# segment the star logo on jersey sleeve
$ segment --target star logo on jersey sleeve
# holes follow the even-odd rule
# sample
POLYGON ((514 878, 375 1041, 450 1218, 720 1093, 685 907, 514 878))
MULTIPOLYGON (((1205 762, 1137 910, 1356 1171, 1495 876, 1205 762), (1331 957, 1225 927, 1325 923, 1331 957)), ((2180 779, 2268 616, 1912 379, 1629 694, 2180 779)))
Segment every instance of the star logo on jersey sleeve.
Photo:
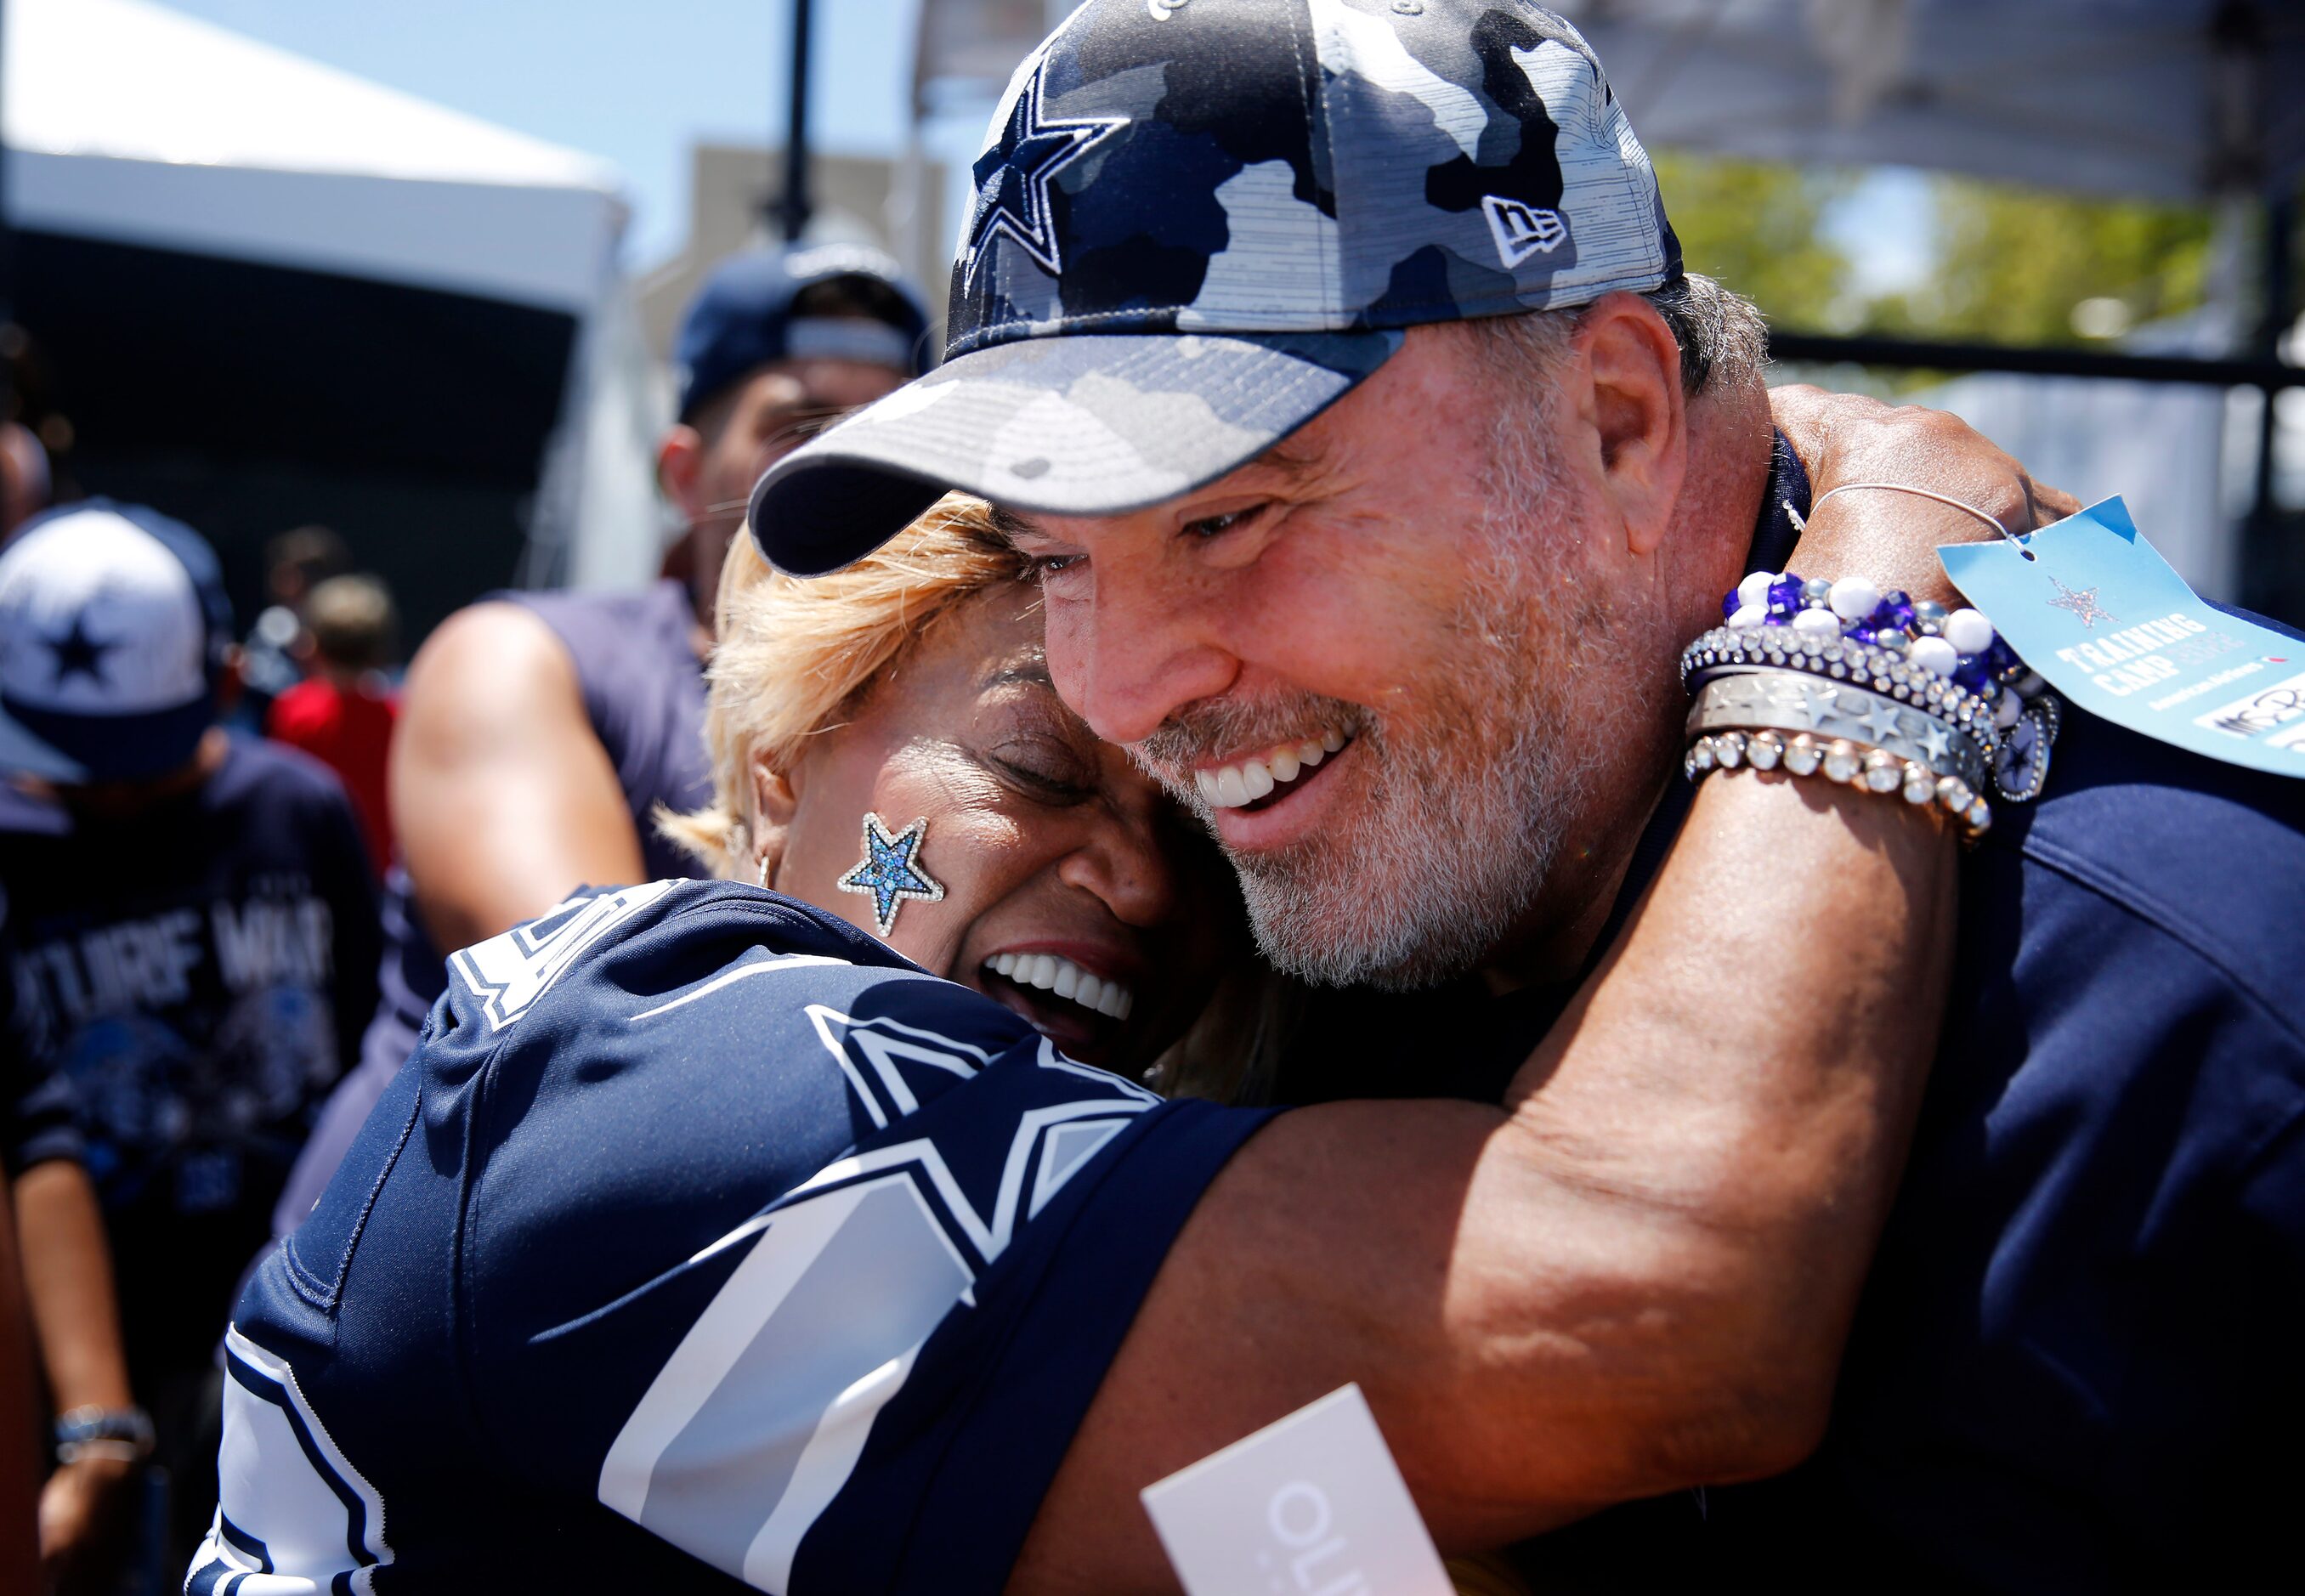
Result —
POLYGON ((875 922, 880 936, 888 937, 903 900, 941 901, 946 888, 925 873, 917 858, 925 828, 925 819, 917 819, 900 833, 891 834, 877 813, 866 813, 863 835, 864 857, 835 884, 842 891, 872 896, 875 903, 875 922))
POLYGON ((1009 238, 1052 277, 1061 275, 1062 259, 1051 208, 1050 184, 1058 174, 1128 123, 1126 117, 1050 118, 1043 115, 1044 58, 1018 95, 1001 137, 974 166, 978 192, 965 245, 964 284, 970 283, 997 235, 1009 238))

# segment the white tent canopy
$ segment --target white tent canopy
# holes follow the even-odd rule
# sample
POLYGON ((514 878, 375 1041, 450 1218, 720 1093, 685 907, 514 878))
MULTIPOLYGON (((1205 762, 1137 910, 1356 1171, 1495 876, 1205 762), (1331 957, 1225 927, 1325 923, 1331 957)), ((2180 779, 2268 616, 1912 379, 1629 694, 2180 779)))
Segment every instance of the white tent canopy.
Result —
POLYGON ((600 162, 390 90, 140 0, 11 0, 5 8, 4 118, 7 215, 18 226, 386 280, 583 314, 598 300, 625 219, 614 174, 600 162))
POLYGON ((577 325, 556 432, 538 461, 524 579, 626 586, 654 574, 662 529, 651 463, 663 403, 637 332, 618 256, 627 214, 615 171, 599 160, 402 94, 141 0, 7 0, 0 114, 4 114, 6 220, 23 231, 435 292, 572 318, 577 325))

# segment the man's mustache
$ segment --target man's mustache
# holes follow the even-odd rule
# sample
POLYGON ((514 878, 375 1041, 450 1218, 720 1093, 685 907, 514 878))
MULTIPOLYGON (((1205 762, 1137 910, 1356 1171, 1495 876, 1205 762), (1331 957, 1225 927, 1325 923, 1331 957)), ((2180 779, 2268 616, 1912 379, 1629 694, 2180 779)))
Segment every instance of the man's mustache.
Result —
POLYGON ((1253 754, 1274 744, 1302 740, 1328 729, 1349 737, 1358 734, 1369 722, 1369 710, 1351 701, 1307 693, 1255 700, 1232 698, 1195 701, 1173 712, 1157 729, 1127 749, 1139 768, 1178 798, 1188 799, 1196 794, 1193 774, 1197 766, 1221 758, 1253 754))

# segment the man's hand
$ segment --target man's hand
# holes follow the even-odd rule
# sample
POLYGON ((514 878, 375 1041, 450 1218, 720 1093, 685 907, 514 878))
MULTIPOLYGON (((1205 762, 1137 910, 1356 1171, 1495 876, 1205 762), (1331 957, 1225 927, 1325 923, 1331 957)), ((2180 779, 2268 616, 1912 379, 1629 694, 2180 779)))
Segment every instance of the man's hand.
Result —
POLYGON ((86 1457, 59 1467, 43 1487, 38 1505, 41 1567, 49 1589, 62 1596, 109 1591, 116 1581, 121 1546, 139 1473, 136 1464, 118 1458, 86 1457))
MULTIPOLYGON (((1942 493, 1995 516, 2012 532, 2028 531, 2077 513, 2082 505, 2068 493, 2035 482, 2021 464, 1953 415, 1914 406, 1892 407, 1874 399, 1794 384, 1770 391, 1772 415, 1810 474, 1813 503, 1841 484, 1863 482, 1895 483, 1942 493)), ((1915 494, 1867 491, 1841 494, 1816 514, 1797 546, 1792 568, 1805 576, 1866 575, 1886 589, 1956 607, 1965 602, 1946 577, 1934 551, 1941 544, 1981 540, 1996 535, 1985 522, 1915 494)))

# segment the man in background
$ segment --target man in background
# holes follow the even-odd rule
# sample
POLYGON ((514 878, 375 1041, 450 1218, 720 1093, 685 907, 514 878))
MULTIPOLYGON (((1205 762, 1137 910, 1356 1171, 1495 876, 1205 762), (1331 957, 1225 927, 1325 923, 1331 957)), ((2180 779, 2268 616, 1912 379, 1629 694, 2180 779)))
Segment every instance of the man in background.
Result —
POLYGON ((271 1209, 323 1095, 339 1074, 374 1004, 378 942, 373 887, 353 812, 333 775, 296 751, 229 734, 217 724, 230 664, 231 616, 214 554, 189 528, 149 510, 93 499, 36 517, 0 556, 0 762, 24 787, 0 813, 0 886, 6 893, 13 1001, 34 1062, 68 1077, 81 1106, 86 1153, 115 1261, 130 1384, 151 1413, 149 1431, 86 1439, 151 1440, 171 1481, 183 1550, 198 1540, 213 1500, 215 1350, 241 1269, 268 1233, 271 1209))
POLYGON ((389 748, 398 712, 396 700, 384 673, 394 656, 396 615, 389 590, 379 578, 364 573, 330 577, 313 588, 303 612, 310 674, 275 700, 266 720, 266 734, 312 756, 337 773, 360 819, 375 874, 381 879, 391 861, 392 839, 387 778, 389 748))
POLYGON ((443 951, 472 945, 542 913, 577 887, 693 875, 695 862, 655 832, 655 808, 693 809, 710 795, 703 738, 704 667, 719 565, 758 474, 833 418, 893 390, 920 369, 927 322, 919 297, 890 259, 867 248, 829 245, 741 254, 715 269, 687 311, 677 339, 678 418, 659 446, 659 482, 685 528, 666 560, 667 577, 642 593, 501 593, 451 615, 417 653, 405 683, 389 786, 399 864, 387 879, 382 1002, 364 1040, 360 1068, 332 1099, 275 1216, 283 1235, 308 1213, 369 1110, 414 1046, 419 1026, 444 984, 443 951))

